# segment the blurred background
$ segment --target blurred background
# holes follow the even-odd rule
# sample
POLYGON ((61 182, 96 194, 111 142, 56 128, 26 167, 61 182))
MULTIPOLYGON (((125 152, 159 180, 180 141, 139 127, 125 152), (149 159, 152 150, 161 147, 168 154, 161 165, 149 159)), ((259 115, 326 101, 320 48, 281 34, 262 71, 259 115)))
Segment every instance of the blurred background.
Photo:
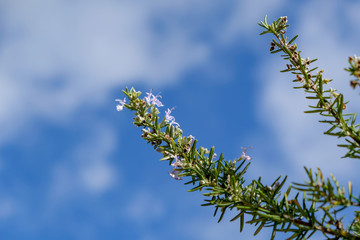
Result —
MULTIPOLYGON (((350 179, 358 190, 360 186, 359 160, 341 158, 346 152, 335 145, 342 141, 322 134, 328 127, 317 122, 320 117, 303 113, 309 103, 302 91, 292 89, 294 75, 280 73, 286 64, 279 56, 269 54, 271 35, 258 36, 262 30, 257 24, 267 15, 270 22, 281 16, 288 16, 290 26, 288 36, 300 35, 297 41, 303 57, 320 58, 315 64, 325 70, 324 77, 335 79, 330 85, 345 94, 346 99, 353 99, 346 109, 359 112, 359 90, 350 89, 348 73, 342 70, 348 66, 347 57, 360 53, 359 42, 360 3, 356 1, 289 1, 281 0, 177 1, 63 0, 0 0, 0 239, 133 239, 137 240, 188 239, 253 239, 254 227, 247 226, 243 233, 239 234, 239 222, 230 223, 231 213, 220 223, 213 216, 213 207, 199 207, 204 202, 201 192, 187 193, 188 187, 170 177, 168 173, 171 168, 152 147, 140 138, 141 131, 132 124, 133 113, 129 111, 117 112, 115 99, 124 97, 122 89, 133 86, 144 93, 152 89, 155 94, 160 93, 166 108, 177 107, 173 113, 186 135, 192 134, 199 140, 198 145, 210 148, 216 145, 215 152, 231 160, 241 155, 241 147, 253 146, 248 152, 253 158, 251 167, 246 176, 248 180, 262 176, 265 183, 271 184, 279 175, 288 175, 288 182, 302 182, 306 179, 303 167, 321 167, 326 177, 333 173, 345 186, 350 179)), ((269 231, 262 231, 255 239, 268 239, 269 231)))

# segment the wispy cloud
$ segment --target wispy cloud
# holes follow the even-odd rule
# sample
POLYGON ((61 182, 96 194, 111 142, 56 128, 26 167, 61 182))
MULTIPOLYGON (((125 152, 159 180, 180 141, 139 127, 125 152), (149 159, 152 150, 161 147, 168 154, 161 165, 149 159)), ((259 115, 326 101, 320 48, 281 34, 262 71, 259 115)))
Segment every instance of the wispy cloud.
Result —
POLYGON ((136 224, 143 225, 151 219, 157 219, 162 218, 165 214, 166 208, 165 210, 165 205, 159 197, 150 192, 146 190, 137 190, 135 194, 129 198, 129 201, 124 209, 123 215, 125 218, 135 222, 136 224))
POLYGON ((109 93, 116 87, 137 81, 151 82, 152 87, 158 84, 169 84, 178 78, 183 71, 206 59, 208 46, 192 39, 187 27, 176 23, 182 19, 182 15, 167 16, 171 10, 189 10, 189 4, 182 8, 159 1, 153 5, 149 4, 145 7, 142 1, 125 2, 103 1, 99 2, 79 1, 72 3, 61 1, 50 1, 39 0, 30 2, 22 1, 8 1, 0 4, 4 14, 0 17, 2 30, 0 60, 0 81, 1 85, 0 122, 7 129, 1 133, 0 140, 4 141, 17 133, 32 119, 43 118, 58 121, 68 117, 81 106, 85 104, 95 104, 104 102, 109 93), (173 23, 164 31, 156 30, 156 20, 160 17, 158 13, 165 14, 173 23))
POLYGON ((14 200, 12 199, 3 198, 0 202, 0 222, 4 221, 8 221, 8 219, 12 217, 16 214, 17 214, 17 207, 18 207, 14 200))
POLYGON ((120 177, 119 173, 122 169, 116 169, 110 161, 109 163, 110 155, 115 147, 116 141, 115 134, 110 127, 102 125, 94 125, 87 137, 88 140, 81 142, 79 146, 74 146, 74 151, 67 161, 62 161, 53 167, 53 178, 49 191, 49 198, 48 200, 50 205, 57 204, 74 196, 81 197, 90 195, 95 197, 102 194, 116 186, 120 186, 120 177))
POLYGON ((237 3, 232 6, 229 16, 223 31, 221 35, 220 39, 226 43, 228 43, 236 39, 241 36, 242 37, 250 35, 255 32, 258 32, 257 24, 256 23, 263 19, 265 15, 276 11, 281 9, 284 5, 286 1, 282 0, 268 1, 259 1, 245 0, 243 1, 237 1, 237 3))

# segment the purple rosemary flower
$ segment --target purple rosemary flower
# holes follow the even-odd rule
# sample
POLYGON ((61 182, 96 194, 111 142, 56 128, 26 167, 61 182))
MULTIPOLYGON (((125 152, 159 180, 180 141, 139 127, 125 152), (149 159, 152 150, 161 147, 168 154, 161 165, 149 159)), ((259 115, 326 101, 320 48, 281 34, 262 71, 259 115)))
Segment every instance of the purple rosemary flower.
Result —
POLYGON ((251 148, 253 147, 251 147, 243 148, 242 146, 242 149, 243 151, 241 156, 239 157, 242 159, 250 161, 252 158, 248 155, 246 155, 246 151, 251 148))
POLYGON ((176 180, 181 180, 183 179, 179 176, 180 172, 180 171, 175 169, 170 172, 169 173, 170 176, 176 180))
POLYGON ((182 168, 183 166, 183 164, 181 160, 179 160, 177 156, 173 156, 173 157, 175 160, 175 162, 170 165, 174 167, 178 167, 182 168))
POLYGON ((148 95, 145 97, 145 101, 150 105, 157 105, 155 106, 160 107, 165 106, 159 101, 161 100, 157 99, 162 97, 160 95, 156 95, 156 96, 152 94, 152 90, 150 90, 150 93, 145 93, 148 95))
POLYGON ((119 103, 116 107, 117 111, 122 111, 125 103, 126 103, 126 98, 124 98, 124 100, 118 99, 114 100, 119 102, 119 103))
POLYGON ((173 109, 174 111, 174 108, 171 109, 167 108, 169 109, 165 112, 166 116, 165 117, 167 122, 171 125, 175 125, 180 126, 176 121, 175 123, 175 117, 170 115, 173 109))

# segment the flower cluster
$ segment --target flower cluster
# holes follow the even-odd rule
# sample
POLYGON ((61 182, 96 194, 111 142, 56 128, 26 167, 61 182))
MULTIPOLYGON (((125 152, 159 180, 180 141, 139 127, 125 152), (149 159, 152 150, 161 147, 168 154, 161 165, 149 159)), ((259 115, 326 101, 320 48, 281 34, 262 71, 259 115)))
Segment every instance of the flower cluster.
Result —
MULTIPOLYGON (((157 147, 159 145, 164 141, 159 138, 159 133, 157 130, 162 127, 166 127, 166 126, 174 132, 178 134, 182 131, 179 124, 175 121, 175 117, 171 115, 174 108, 170 109, 168 108, 165 112, 165 117, 163 121, 158 125, 158 116, 159 112, 158 107, 162 107, 165 105, 159 100, 162 98, 159 94, 155 96, 150 89, 150 92, 147 92, 143 100, 138 99, 134 94, 130 97, 130 101, 128 105, 126 105, 126 97, 124 100, 118 99, 114 100, 120 103, 116 107, 117 111, 121 111, 125 106, 133 110, 137 110, 136 116, 134 124, 137 126, 147 126, 142 130, 143 132, 142 137, 147 140, 153 145, 157 147)), ((171 158, 176 161, 170 165, 175 168, 170 172, 169 171, 170 176, 177 180, 183 179, 179 176, 184 166, 182 162, 182 158, 178 157, 182 154, 181 152, 177 153, 172 153, 166 149, 158 148, 157 149, 158 152, 162 152, 166 157, 171 158)), ((194 142, 194 137, 190 135, 188 138, 188 146, 184 147, 184 151, 188 151, 189 146, 194 142)), ((169 132, 165 137, 167 141, 171 141, 172 136, 169 132)), ((132 93, 136 93, 133 90, 132 93)))
MULTIPOLYGON (((211 166, 215 160, 217 154, 205 148, 201 147, 199 151, 195 150, 196 143, 196 139, 191 135, 182 138, 182 131, 179 124, 175 121, 175 117, 171 115, 174 108, 168 108, 165 112, 165 117, 160 123, 159 118, 159 111, 157 107, 161 107, 165 105, 159 100, 162 96, 158 95, 154 95, 151 91, 146 93, 146 96, 142 99, 138 99, 141 93, 131 89, 123 92, 129 97, 129 103, 126 105, 126 99, 122 100, 116 99, 119 103, 116 110, 120 111, 125 107, 136 111, 134 124, 137 126, 143 126, 142 133, 143 131, 142 137, 154 146, 157 151, 163 154, 162 160, 169 160, 173 169, 169 172, 170 176, 177 180, 182 180, 182 176, 187 172, 189 174, 191 169, 199 167, 196 164, 200 164, 202 169, 203 168, 211 166), (166 128, 165 132, 160 131, 162 128, 166 128), (196 161, 193 160, 194 156, 198 158, 196 161), (207 153, 208 157, 204 157, 207 153), (161 145, 166 142, 166 145, 161 145)), ((246 154, 247 148, 243 148, 243 152, 239 159, 234 161, 232 167, 233 169, 239 160, 251 160, 251 157, 246 154)), ((216 181, 214 179, 209 181, 216 181)))

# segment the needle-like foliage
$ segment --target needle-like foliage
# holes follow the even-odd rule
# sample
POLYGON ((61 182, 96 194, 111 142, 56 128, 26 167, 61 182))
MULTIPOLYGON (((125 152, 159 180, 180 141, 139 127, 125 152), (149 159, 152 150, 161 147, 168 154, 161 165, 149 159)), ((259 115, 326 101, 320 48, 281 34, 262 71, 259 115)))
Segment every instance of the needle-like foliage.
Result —
MULTIPOLYGON (((323 77, 323 69, 315 73, 318 68, 311 65, 318 59, 302 58, 295 41, 298 36, 293 37, 290 41, 285 35, 288 26, 286 17, 282 17, 275 21, 269 25, 265 16, 265 20, 258 24, 266 30, 260 34, 272 33, 275 37, 270 43, 270 53, 276 53, 281 52, 283 57, 288 63, 282 72, 290 72, 297 76, 293 81, 300 84, 293 88, 302 89, 308 94, 307 98, 316 102, 308 107, 312 110, 305 111, 305 113, 317 113, 325 118, 319 122, 327 123, 331 127, 324 133, 335 136, 339 138, 345 138, 346 144, 339 144, 338 146, 349 149, 344 157, 355 158, 360 158, 360 125, 356 123, 356 113, 343 113, 348 103, 345 101, 343 94, 339 93, 334 89, 325 87, 331 80, 323 77)), ((356 57, 348 59, 352 67, 345 69, 355 76, 359 76, 359 58, 356 57)))
MULTIPOLYGON (((142 137, 163 155, 161 160, 166 161, 173 167, 169 175, 176 180, 186 179, 185 184, 193 185, 189 191, 202 191, 205 198, 204 206, 215 206, 214 216, 218 215, 220 223, 228 209, 236 213, 231 221, 240 221, 240 232, 244 229, 245 224, 252 224, 258 227, 254 234, 258 234, 264 227, 272 228, 270 239, 275 239, 276 233, 281 232, 288 233, 288 239, 309 239, 315 232, 320 232, 328 239, 360 239, 360 212, 358 211, 360 204, 359 196, 354 196, 352 183, 349 181, 347 192, 339 184, 335 177, 325 178, 320 169, 315 172, 305 167, 308 179, 304 184, 295 183, 283 190, 287 177, 277 177, 272 183, 267 185, 262 182, 261 178, 246 180, 246 172, 251 163, 251 158, 247 152, 248 148, 244 148, 240 158, 231 161, 225 160, 223 154, 217 155, 213 147, 209 149, 198 146, 198 140, 190 135, 185 137, 179 123, 175 122, 175 117, 171 115, 173 109, 167 109, 165 116, 161 120, 159 107, 163 106, 159 99, 159 95, 155 96, 150 91, 145 97, 141 98, 141 92, 127 88, 123 91, 128 99, 120 100, 117 109, 120 111, 127 108, 135 112, 134 124, 142 129, 142 137), (343 211, 350 208, 354 208, 354 219, 345 227, 343 220, 343 211), (245 222, 245 215, 249 215, 251 219, 245 222)), ((347 148, 348 152, 344 157, 353 158, 360 158, 360 148, 359 125, 355 123, 355 114, 347 114, 343 112, 347 104, 344 100, 343 95, 332 89, 323 88, 330 80, 323 78, 323 71, 313 72, 318 68, 310 68, 311 63, 316 61, 302 58, 295 42, 297 36, 288 41, 285 33, 288 26, 286 17, 282 17, 269 25, 266 20, 258 24, 266 30, 261 34, 270 33, 276 37, 271 41, 270 51, 274 53, 282 51, 284 59, 288 61, 287 68, 282 72, 290 72, 296 75, 295 81, 301 84, 295 88, 303 88, 310 99, 317 101, 307 113, 318 113, 326 118, 322 122, 332 125, 329 130, 324 133, 346 139, 347 144, 338 145, 347 148)), ((355 76, 359 70, 355 61, 359 59, 355 56, 350 62, 351 66, 348 71, 355 76)))

